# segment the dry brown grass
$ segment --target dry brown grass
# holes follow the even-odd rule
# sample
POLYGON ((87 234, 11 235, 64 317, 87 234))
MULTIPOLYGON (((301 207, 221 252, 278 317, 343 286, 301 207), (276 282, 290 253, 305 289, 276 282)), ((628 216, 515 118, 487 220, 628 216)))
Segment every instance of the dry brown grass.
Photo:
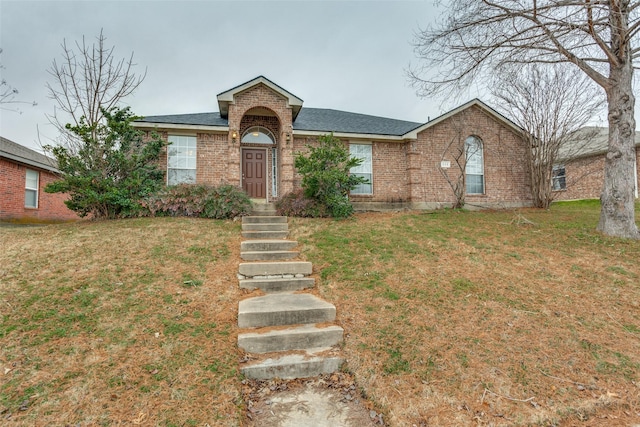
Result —
MULTIPOLYGON (((640 243, 606 238, 594 232, 598 207, 578 204, 555 207, 550 211, 364 214, 347 221, 290 219, 291 238, 300 240, 304 258, 313 261, 320 294, 338 307, 338 321, 345 329, 346 369, 354 375, 359 386, 393 426, 557 425, 562 426, 629 426, 640 423, 640 243)), ((0 229, 0 424, 19 425, 241 425, 245 420, 236 336, 237 302, 242 296, 236 278, 240 237, 238 222, 159 218, 0 229)))
POLYGON ((0 407, 2 423, 14 425, 205 425, 238 425, 240 398, 235 337, 237 305, 239 294, 236 276, 240 236, 238 223, 166 218, 54 225, 44 227, 0 229, 1 252, 0 256, 1 370, 0 407))
POLYGON ((386 418, 393 426, 540 425, 629 426, 640 423, 640 242, 609 239, 594 232, 598 206, 577 204, 557 207, 551 211, 364 214, 349 222, 294 220, 290 225, 296 238, 303 242, 307 259, 314 262, 322 295, 338 307, 338 321, 347 333, 344 350, 348 365, 366 395, 386 412, 386 418))

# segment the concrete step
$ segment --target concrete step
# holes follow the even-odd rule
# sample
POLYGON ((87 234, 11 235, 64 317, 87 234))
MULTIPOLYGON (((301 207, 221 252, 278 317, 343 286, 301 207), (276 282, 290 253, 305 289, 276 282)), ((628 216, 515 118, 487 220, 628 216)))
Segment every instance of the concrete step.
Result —
POLYGON ((240 250, 241 252, 260 251, 289 251, 296 247, 299 244, 295 241, 276 239, 265 239, 263 240, 254 240, 242 241, 240 250))
POLYGON ((242 231, 242 237, 248 239, 285 239, 288 235, 288 231, 242 231))
POLYGON ((238 346, 245 351, 251 353, 266 353, 283 351, 325 348, 331 347, 343 341, 343 329, 336 325, 319 328, 313 325, 303 325, 303 326, 281 330, 274 330, 262 333, 258 332, 244 333, 238 335, 238 346))
POLYGON ((259 223, 287 223, 288 218, 285 216, 268 216, 265 215, 261 216, 246 216, 242 217, 242 224, 254 223, 252 224, 259 223))
POLYGON ((281 261, 279 262, 262 262, 240 263, 239 266, 239 274, 248 277, 263 276, 286 275, 302 275, 306 276, 312 274, 312 263, 303 261, 281 261))
POLYGON ((242 223, 242 231, 288 231, 288 223, 242 223))
POLYGON ((288 291, 286 292, 301 290, 314 287, 315 279, 307 277, 299 278, 291 277, 264 279, 244 279, 240 280, 240 288, 252 290, 256 289, 260 289, 267 293, 288 291))
POLYGON ((267 203, 263 200, 252 200, 252 211, 255 215, 259 215, 264 212, 269 213, 275 214, 276 209, 275 207, 275 203, 267 203))
POLYGON ((275 378, 286 379, 306 378, 335 372, 339 370, 344 361, 341 357, 334 357, 309 356, 294 354, 292 355, 284 355, 280 357, 266 359, 244 365, 241 370, 245 377, 260 380, 271 379, 275 378))
POLYGON ((295 258, 300 254, 296 251, 249 251, 247 252, 241 252, 241 258, 246 261, 268 261, 287 260, 295 258))
POLYGON ((256 209, 252 210, 251 215, 255 217, 256 216, 269 216, 267 217, 277 216, 277 212, 275 209, 271 210, 263 210, 265 211, 255 210, 256 209))
POLYGON ((313 295, 309 294, 276 293, 263 296, 250 298, 240 301, 238 316, 238 327, 243 328, 263 327, 270 326, 310 324, 335 321, 336 311, 335 306, 313 295))

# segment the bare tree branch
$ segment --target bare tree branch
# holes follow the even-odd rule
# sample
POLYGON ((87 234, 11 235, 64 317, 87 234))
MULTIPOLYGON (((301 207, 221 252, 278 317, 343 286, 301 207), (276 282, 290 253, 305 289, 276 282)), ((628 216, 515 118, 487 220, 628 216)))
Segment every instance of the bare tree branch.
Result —
POLYGON ((51 67, 48 71, 54 80, 47 84, 50 98, 54 100, 57 106, 52 115, 48 116, 49 122, 54 125, 65 138, 68 145, 73 146, 75 142, 73 136, 67 129, 68 122, 73 126, 79 126, 83 120, 92 127, 104 120, 102 110, 109 110, 117 106, 140 85, 146 76, 146 71, 141 76, 134 73, 133 53, 126 59, 117 60, 114 53, 115 47, 106 47, 106 38, 101 30, 94 44, 89 45, 83 36, 82 42, 76 42, 74 47, 70 47, 64 39, 61 45, 63 55, 60 61, 54 60, 51 67))

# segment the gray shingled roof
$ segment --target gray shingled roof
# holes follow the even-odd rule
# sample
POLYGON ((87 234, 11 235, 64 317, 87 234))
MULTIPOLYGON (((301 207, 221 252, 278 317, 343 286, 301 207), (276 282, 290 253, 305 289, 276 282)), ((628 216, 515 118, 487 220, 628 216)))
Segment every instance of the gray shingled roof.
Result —
POLYGON ((58 172, 57 165, 55 160, 33 150, 7 139, 3 137, 0 137, 0 157, 2 157, 31 166, 54 172, 58 172))
POLYGON ((293 124, 293 130, 299 130, 350 133, 400 136, 422 125, 419 123, 406 121, 329 109, 309 108, 302 108, 297 118, 293 124))
POLYGON ((228 126, 228 120, 221 117, 219 112, 212 112, 208 113, 181 114, 175 115, 167 115, 147 116, 137 122, 145 122, 169 124, 201 125, 208 126, 228 126))
MULTIPOLYGON (((576 131, 574 138, 566 142, 563 147, 559 150, 558 156, 558 160, 567 160, 573 158, 577 158, 589 156, 606 152, 608 148, 608 135, 609 129, 606 127, 584 127, 576 131)), ((640 132, 635 132, 635 145, 640 147, 640 132)))
MULTIPOLYGON (((421 123, 412 122, 361 114, 329 109, 309 108, 303 107, 292 126, 294 130, 349 133, 400 136, 420 126, 421 123)), ((228 121, 222 118, 218 112, 213 113, 206 113, 156 116, 148 116, 138 122, 194 125, 215 126, 228 126, 228 121)))

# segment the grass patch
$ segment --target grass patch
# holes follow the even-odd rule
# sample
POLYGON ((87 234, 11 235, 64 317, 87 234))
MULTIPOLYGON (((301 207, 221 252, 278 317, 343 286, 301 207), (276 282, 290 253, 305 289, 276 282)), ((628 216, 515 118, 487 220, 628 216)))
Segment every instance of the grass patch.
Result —
POLYGON ((349 334, 343 349, 350 368, 368 396, 390 411, 390 425, 570 425, 578 421, 575 415, 589 413, 591 417, 615 414, 632 423, 635 418, 624 415, 624 408, 640 406, 637 383, 640 372, 638 342, 640 326, 640 242, 611 238, 595 232, 600 208, 598 200, 572 203, 554 203, 550 210, 412 212, 388 214, 359 214, 354 221, 339 222, 297 219, 291 226, 293 237, 305 241, 305 255, 320 272, 319 289, 324 297, 338 306, 338 321, 349 334), (536 406, 511 402, 503 396, 524 400, 534 396, 536 406), (587 396, 569 381, 597 390, 587 396), (622 397, 611 401, 602 389, 622 397), (500 413, 505 418, 497 419, 488 413, 500 413))
POLYGON ((117 423, 155 425, 239 425, 242 411, 236 403, 240 394, 234 318, 239 292, 235 278, 239 258, 240 226, 230 221, 200 220, 180 218, 139 219, 52 225, 38 228, 0 228, 0 240, 7 243, 0 254, 0 376, 6 372, 0 385, 0 411, 17 425, 113 425, 117 423), (212 361, 216 360, 216 370, 201 368, 212 361), (226 336, 219 334, 219 324, 226 325, 226 336), (189 400, 189 405, 175 403, 189 400))

